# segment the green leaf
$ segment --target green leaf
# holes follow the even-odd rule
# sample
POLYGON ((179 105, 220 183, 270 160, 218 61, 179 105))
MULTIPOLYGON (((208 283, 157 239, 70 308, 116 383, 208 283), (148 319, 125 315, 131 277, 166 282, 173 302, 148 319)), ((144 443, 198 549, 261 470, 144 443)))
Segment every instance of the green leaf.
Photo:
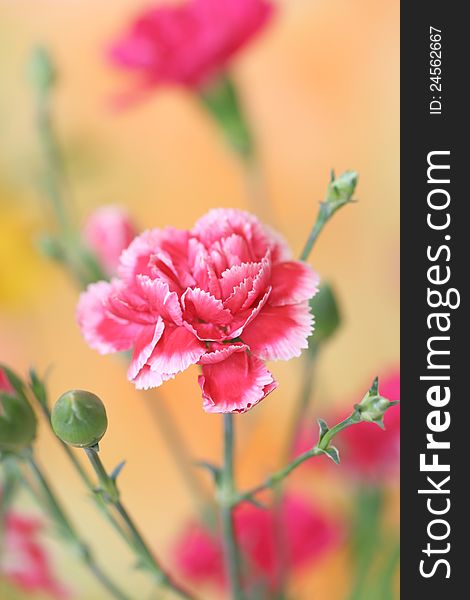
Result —
POLYGON ((215 483, 218 484, 220 480, 222 473, 221 469, 217 466, 212 463, 205 461, 197 461, 199 462, 195 462, 196 466, 206 469, 212 476, 215 483))
POLYGON ((334 446, 330 446, 329 448, 325 449, 321 449, 321 453, 327 455, 335 464, 339 465, 340 463, 340 457, 338 449, 334 446))
MULTIPOLYGON (((318 292, 310 301, 311 310, 315 318, 315 328, 311 338, 311 342, 318 344, 322 343, 332 337, 341 324, 341 318, 340 311, 335 292, 332 287, 328 282, 323 282, 320 287, 318 292)), ((310 350, 311 344, 308 345, 310 350)))
POLYGON ((35 397, 38 401, 42 407, 48 409, 48 402, 46 389, 44 383, 40 379, 35 370, 32 367, 29 371, 30 387, 35 397))
POLYGON ((126 463, 126 460, 123 460, 115 467, 110 475, 110 478, 115 482, 117 479, 126 463))
POLYGON ((321 418, 317 420, 317 422, 319 426, 319 440, 317 441, 321 442, 324 436, 329 430, 327 423, 321 418))
POLYGON ((228 75, 225 74, 217 78, 210 86, 206 86, 199 96, 203 104, 220 127, 226 139, 233 149, 244 158, 248 159, 252 156, 253 150, 253 141, 249 129, 248 124, 245 118, 235 85, 228 75))

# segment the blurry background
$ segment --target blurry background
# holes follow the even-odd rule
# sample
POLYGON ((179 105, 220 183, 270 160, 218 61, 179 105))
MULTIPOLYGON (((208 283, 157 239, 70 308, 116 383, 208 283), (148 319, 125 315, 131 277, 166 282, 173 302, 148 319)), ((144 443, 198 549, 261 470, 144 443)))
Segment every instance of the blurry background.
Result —
MULTIPOLYGON (((159 555, 171 563, 168 547, 192 513, 190 498, 152 420, 150 401, 135 392, 115 357, 100 357, 84 343, 73 318, 78 294, 69 277, 37 252, 36 239, 50 226, 35 182, 41 159, 33 123, 33 105, 24 70, 32 46, 39 42, 50 50, 61 72, 54 110, 66 157, 77 212, 83 220, 97 205, 111 203, 125 206, 141 229, 171 225, 187 229, 208 209, 219 206, 247 208, 244 174, 238 159, 226 146, 215 124, 187 92, 165 88, 129 110, 118 112, 111 109, 113 96, 126 89, 127 80, 105 62, 106 48, 143 3, 129 0, 94 2, 83 0, 3 0, 0 6, 0 359, 23 373, 32 364, 42 373, 48 369, 51 398, 72 387, 91 389, 105 400, 111 426, 102 447, 103 460, 110 468, 124 458, 128 461, 120 480, 124 498, 159 555)), ((315 389, 315 414, 329 413, 333 404, 345 406, 360 399, 375 374, 385 374, 398 364, 399 321, 398 90, 398 2, 371 0, 292 0, 282 3, 274 22, 236 60, 232 69, 259 145, 261 169, 276 224, 297 254, 305 242, 327 185, 330 167, 340 172, 351 167, 360 173, 356 204, 342 209, 324 231, 309 261, 316 270, 334 284, 342 308, 343 326, 320 358, 315 389)), ((300 386, 301 361, 271 365, 280 388, 254 410, 238 420, 238 477, 241 487, 257 483, 270 470, 279 466, 288 418, 300 386)), ((41 459, 78 524, 89 524, 93 542, 104 561, 139 599, 150 590, 143 576, 128 570, 129 555, 93 510, 81 486, 49 432, 42 425, 38 450, 41 459)), ((220 418, 203 413, 195 367, 162 386, 161 393, 197 459, 220 460, 220 418)), ((297 598, 345 600, 350 579, 347 550, 340 545, 294 582, 297 598)), ((293 478, 292 487, 313 498, 333 517, 347 515, 348 489, 338 482, 313 473, 293 478)), ((57 573, 82 600, 100 599, 102 592, 69 554, 50 541, 57 573)), ((392 528, 396 526, 397 495, 390 489, 387 518, 392 528)), ((22 597, 0 581, 0 598, 22 597)), ((33 510, 25 497, 23 507, 33 510)))

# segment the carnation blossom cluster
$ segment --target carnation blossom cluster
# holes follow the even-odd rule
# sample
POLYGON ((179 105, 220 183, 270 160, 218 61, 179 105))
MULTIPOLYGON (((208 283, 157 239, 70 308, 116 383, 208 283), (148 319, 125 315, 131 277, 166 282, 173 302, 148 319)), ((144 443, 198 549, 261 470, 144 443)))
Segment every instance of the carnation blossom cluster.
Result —
MULTIPOLYGON (((268 510, 246 504, 239 506, 234 514, 234 525, 236 539, 246 562, 247 571, 244 584, 247 589, 265 587, 270 599, 275 597, 280 588, 284 569, 296 572, 322 558, 341 539, 341 527, 324 514, 320 509, 297 494, 290 493, 285 496, 277 514, 272 510, 268 510), (282 532, 283 553, 279 554, 280 532, 282 532)), ((222 542, 220 538, 201 524, 196 523, 189 526, 183 533, 175 545, 174 550, 175 563, 182 575, 188 580, 198 584, 212 583, 221 587, 226 586, 227 580, 223 558, 222 542)))
POLYGON ((267 0, 189 0, 182 3, 160 4, 149 8, 139 15, 124 36, 113 44, 110 52, 111 60, 118 66, 138 74, 141 78, 140 85, 144 88, 159 85, 181 85, 186 87, 199 89, 208 83, 223 71, 231 58, 241 48, 267 23, 273 11, 273 4, 267 0))
POLYGON ((149 230, 136 237, 120 258, 117 278, 92 284, 80 297, 77 311, 78 323, 88 344, 102 354, 133 350, 127 376, 139 390, 156 387, 193 364, 200 364, 202 372, 198 379, 202 392, 204 409, 208 412, 246 412, 277 387, 277 383, 265 364, 266 360, 286 360, 299 356, 313 330, 313 320, 308 301, 317 291, 318 277, 308 265, 293 259, 283 239, 247 212, 234 209, 214 209, 201 218, 190 231, 171 228, 149 230))

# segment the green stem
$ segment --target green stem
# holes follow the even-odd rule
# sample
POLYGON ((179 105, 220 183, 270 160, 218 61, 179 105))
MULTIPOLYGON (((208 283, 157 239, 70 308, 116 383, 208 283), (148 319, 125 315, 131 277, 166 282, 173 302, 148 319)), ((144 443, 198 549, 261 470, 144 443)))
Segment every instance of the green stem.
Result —
POLYGON ((142 563, 153 575, 157 584, 162 585, 170 589, 177 595, 185 600, 194 600, 192 596, 169 577, 150 550, 133 520, 122 503, 119 498, 119 493, 115 482, 108 474, 101 460, 95 447, 85 448, 86 454, 97 476, 101 488, 100 491, 103 495, 103 499, 114 507, 124 522, 129 532, 130 544, 131 548, 136 552, 142 563))
POLYGON ((175 462, 178 470, 200 513, 207 520, 214 511, 213 503, 209 497, 196 474, 193 461, 189 458, 190 454, 187 448, 185 439, 181 434, 165 404, 165 399, 153 389, 153 394, 145 393, 146 406, 149 408, 172 458, 175 462))
POLYGON ((368 583, 370 574, 374 566, 374 559, 377 555, 381 544, 380 523, 384 500, 383 490, 379 487, 366 487, 358 488, 355 499, 355 510, 353 528, 351 535, 351 554, 354 560, 354 576, 348 600, 362 600, 370 591, 368 583))
MULTIPOLYGON (((70 447, 56 436, 55 436, 69 460, 84 484, 90 493, 97 507, 103 515, 108 521, 119 536, 123 538, 126 543, 128 542, 128 537, 126 532, 114 516, 108 509, 107 505, 95 494, 95 487, 93 482, 84 468, 81 462, 70 447)), ((40 398, 35 394, 33 388, 32 393, 40 408, 47 423, 52 431, 51 422, 51 413, 48 402, 47 393, 43 387, 44 397, 40 398)))
POLYGON ((236 505, 243 501, 252 499, 258 493, 265 490, 274 488, 297 468, 307 460, 313 457, 323 454, 329 447, 330 443, 337 433, 350 426, 360 422, 360 418, 354 412, 351 416, 336 425, 327 432, 316 446, 300 455, 290 462, 289 464, 277 471, 266 479, 266 481, 256 486, 245 492, 234 496, 233 505, 236 505))
POLYGON ((303 360, 304 372, 302 388, 296 405, 288 440, 286 451, 287 460, 291 456, 303 423, 309 410, 310 398, 312 393, 314 381, 313 371, 315 367, 319 349, 319 345, 311 340, 312 348, 307 351, 303 360))
MULTIPOLYGON (((120 600, 129 600, 129 597, 123 592, 119 588, 102 570, 96 562, 90 549, 81 539, 59 502, 54 493, 42 470, 31 453, 27 458, 27 462, 41 492, 50 516, 57 526, 59 531, 69 543, 74 545, 81 559, 99 582, 109 592, 111 596, 120 600)), ((29 487, 30 490, 34 491, 33 487, 29 487)))
POLYGON ((234 463, 233 459, 234 437, 234 426, 232 414, 223 414, 224 432, 224 459, 223 470, 221 475, 220 514, 223 537, 223 542, 225 562, 229 578, 232 600, 243 600, 244 597, 242 589, 241 578, 241 566, 239 553, 236 541, 233 518, 233 504, 231 500, 236 493, 234 477, 234 463))
POLYGON ((300 257, 300 260, 305 261, 307 260, 321 232, 326 224, 339 208, 351 202, 357 182, 357 173, 351 171, 347 171, 336 179, 332 171, 330 183, 328 187, 325 201, 320 203, 320 208, 317 217, 300 257))
POLYGON ((43 154, 45 161, 45 176, 46 190, 51 201, 52 207, 62 231, 70 231, 70 217, 65 203, 64 194, 64 190, 66 186, 63 161, 58 142, 56 138, 51 116, 50 105, 50 100, 48 91, 42 91, 37 93, 36 100, 36 125, 43 154))

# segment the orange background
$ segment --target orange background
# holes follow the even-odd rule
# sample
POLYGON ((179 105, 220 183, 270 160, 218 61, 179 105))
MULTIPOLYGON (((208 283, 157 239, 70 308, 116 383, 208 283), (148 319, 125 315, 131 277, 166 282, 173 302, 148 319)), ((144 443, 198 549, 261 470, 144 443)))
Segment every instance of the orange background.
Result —
MULTIPOLYGON (((49 225, 35 181, 41 160, 34 130, 32 101, 24 70, 31 47, 40 41, 50 49, 62 74, 54 109, 67 158, 76 211, 82 219, 99 204, 116 203, 127 207, 141 229, 169 225, 187 229, 212 206, 248 207, 242 166, 222 140, 216 126, 186 91, 162 90, 138 106, 119 114, 109 110, 112 96, 128 87, 126 78, 110 69, 104 58, 105 48, 143 3, 129 0, 94 2, 82 0, 1 0, 0 5, 0 359, 23 373, 32 364, 41 372, 49 369, 51 398, 72 387, 89 389, 104 398, 111 426, 102 445, 102 458, 110 468, 124 458, 128 461, 120 479, 125 501, 164 562, 169 560, 167 548, 192 511, 187 493, 152 419, 152 398, 136 393, 116 358, 97 356, 83 341, 73 318, 78 294, 68 277, 38 254, 34 241, 49 225)), ((319 359, 316 413, 326 412, 329 403, 355 401, 376 373, 383 373, 398 363, 399 321, 398 146, 399 142, 398 3, 383 0, 292 0, 281 3, 274 23, 235 61, 233 71, 256 135, 265 187, 272 206, 271 216, 296 253, 300 251, 325 192, 331 166, 340 172, 351 167, 360 173, 356 204, 343 208, 323 233, 309 262, 335 285, 342 307, 343 327, 319 359)), ((271 365, 281 387, 252 412, 237 419, 239 485, 252 485, 278 464, 285 428, 300 386, 301 361, 271 365)), ((129 555, 92 509, 81 486, 45 426, 41 426, 38 455, 78 524, 88 523, 98 555, 140 599, 151 590, 142 576, 128 569, 129 555)), ((187 439, 195 459, 220 460, 220 417, 203 413, 195 367, 164 385, 159 392, 187 439)), ((305 599, 343 600, 349 579, 344 552, 331 553, 313 572, 294 583, 305 599)), ((96 600, 102 593, 74 559, 53 544, 59 572, 71 584, 79 582, 81 600, 96 600)), ((340 490, 296 478, 292 484, 321 499, 327 511, 339 511, 345 500, 340 490)))

